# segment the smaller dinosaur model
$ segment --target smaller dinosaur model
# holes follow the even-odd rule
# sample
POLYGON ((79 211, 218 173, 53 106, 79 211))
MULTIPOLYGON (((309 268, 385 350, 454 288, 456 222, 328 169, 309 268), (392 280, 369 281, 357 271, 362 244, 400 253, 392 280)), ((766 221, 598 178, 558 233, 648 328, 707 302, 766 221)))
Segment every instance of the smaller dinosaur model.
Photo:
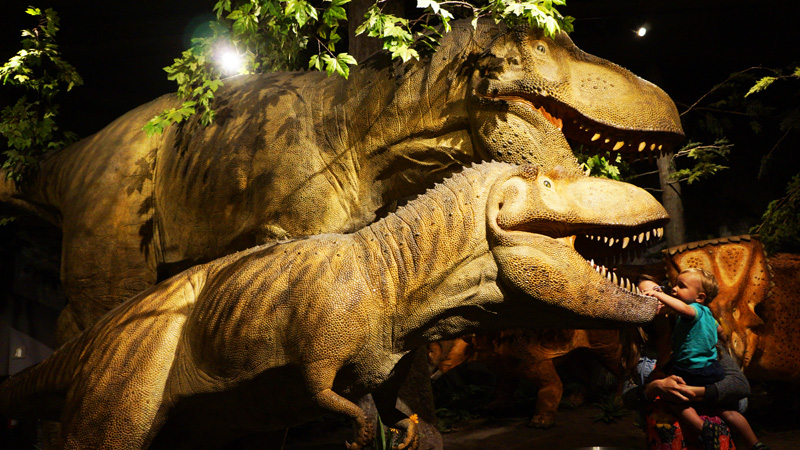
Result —
POLYGON ((539 330, 518 330, 463 336, 453 340, 428 344, 430 364, 437 368, 431 378, 435 379, 462 363, 469 361, 481 362, 498 375, 494 398, 487 408, 495 409, 508 402, 512 396, 519 378, 529 379, 538 389, 534 415, 528 425, 539 428, 549 428, 556 424, 557 410, 563 394, 563 385, 555 367, 565 356, 580 348, 589 349, 609 372, 621 380, 623 375, 622 350, 619 330, 543 329, 539 330))
POLYGON ((616 240, 651 232, 669 220, 662 206, 646 191, 626 183, 568 174, 557 169, 542 174, 536 167, 492 162, 465 169, 387 217, 352 234, 330 234, 249 249, 187 270, 126 301, 41 363, 0 384, 0 412, 11 417, 28 415, 60 421, 62 448, 142 449, 147 448, 192 449, 219 448, 235 439, 297 425, 330 410, 354 419, 357 431, 349 449, 360 449, 369 443, 371 426, 356 400, 371 392, 382 419, 407 431, 399 449, 416 447, 415 421, 396 410, 397 391, 410 366, 415 348, 475 331, 535 327, 609 327, 650 322, 656 310, 656 300, 627 290, 628 281, 608 279, 574 249, 575 242, 602 235, 616 240))
POLYGON ((746 376, 751 379, 778 380, 800 383, 800 336, 795 329, 800 321, 800 255, 779 253, 767 256, 758 236, 742 235, 689 243, 664 250, 669 278, 674 281, 681 269, 698 266, 714 274, 720 287, 719 293, 709 306, 722 328, 721 338, 725 339, 734 356, 738 359, 746 376))

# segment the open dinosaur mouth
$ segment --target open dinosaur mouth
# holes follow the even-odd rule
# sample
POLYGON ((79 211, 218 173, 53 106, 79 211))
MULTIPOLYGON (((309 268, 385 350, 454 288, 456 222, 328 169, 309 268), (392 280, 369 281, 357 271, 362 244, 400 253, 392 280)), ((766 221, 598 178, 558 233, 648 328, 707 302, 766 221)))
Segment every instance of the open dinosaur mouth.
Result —
POLYGON ((590 153, 602 153, 608 151, 621 152, 631 159, 645 158, 671 150, 685 138, 682 134, 667 131, 636 129, 622 129, 587 118, 571 107, 548 97, 538 97, 534 99, 529 97, 492 95, 486 98, 522 104, 531 110, 536 111, 562 132, 575 149, 575 143, 584 145, 590 153))
POLYGON ((616 230, 598 230, 598 234, 585 233, 571 236, 562 239, 584 258, 593 269, 609 282, 621 288, 640 295, 641 293, 633 281, 617 274, 613 266, 625 263, 640 255, 648 248, 652 246, 663 237, 663 227, 655 226, 652 223, 626 233, 616 230))

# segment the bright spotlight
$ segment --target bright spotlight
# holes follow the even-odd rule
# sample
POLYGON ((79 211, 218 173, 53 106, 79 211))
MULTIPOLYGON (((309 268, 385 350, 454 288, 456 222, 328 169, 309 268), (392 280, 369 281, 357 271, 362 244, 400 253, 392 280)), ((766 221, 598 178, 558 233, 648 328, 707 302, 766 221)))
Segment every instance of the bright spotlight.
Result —
POLYGON ((220 52, 218 59, 221 69, 225 74, 232 75, 237 74, 242 70, 244 59, 235 50, 227 49, 220 52))
POLYGON ((636 34, 640 37, 644 37, 647 32, 648 31, 646 27, 642 26, 636 32, 636 34))

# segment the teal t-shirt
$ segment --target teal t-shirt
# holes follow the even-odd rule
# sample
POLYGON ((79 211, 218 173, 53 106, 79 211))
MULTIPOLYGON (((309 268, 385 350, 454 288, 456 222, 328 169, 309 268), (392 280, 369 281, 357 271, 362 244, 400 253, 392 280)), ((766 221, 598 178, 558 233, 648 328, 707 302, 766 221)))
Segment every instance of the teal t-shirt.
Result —
POLYGON ((696 314, 694 318, 678 316, 673 333, 673 364, 686 369, 699 369, 707 366, 717 359, 717 352, 715 346, 717 342, 717 324, 709 308, 698 303, 693 303, 689 305, 695 310, 696 314))

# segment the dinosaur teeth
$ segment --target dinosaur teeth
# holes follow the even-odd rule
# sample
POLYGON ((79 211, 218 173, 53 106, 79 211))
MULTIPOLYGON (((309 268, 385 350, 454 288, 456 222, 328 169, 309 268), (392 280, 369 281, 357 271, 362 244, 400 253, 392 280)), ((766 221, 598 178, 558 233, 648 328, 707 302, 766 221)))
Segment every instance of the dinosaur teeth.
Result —
POLYGON ((618 150, 623 146, 625 145, 625 142, 623 141, 619 141, 614 145, 613 149, 614 151, 618 150))
POLYGON ((643 151, 646 146, 646 142, 641 142, 639 145, 638 150, 639 152, 643 151))
POLYGON ((601 134, 600 133, 595 133, 591 139, 591 141, 595 141, 599 139, 601 136, 601 134))
POLYGON ((622 241, 622 248, 625 249, 628 245, 630 241, 630 238, 628 237, 624 237, 622 241))

